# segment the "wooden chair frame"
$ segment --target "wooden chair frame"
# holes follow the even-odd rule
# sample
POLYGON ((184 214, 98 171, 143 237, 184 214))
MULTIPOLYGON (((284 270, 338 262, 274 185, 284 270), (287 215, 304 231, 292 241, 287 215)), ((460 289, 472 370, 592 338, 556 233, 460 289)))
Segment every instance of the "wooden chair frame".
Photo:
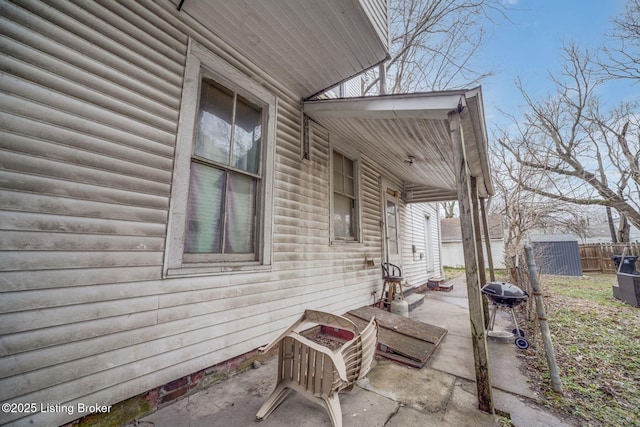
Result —
POLYGON ((391 311, 391 303, 394 299, 397 293, 403 301, 404 299, 404 293, 402 285, 403 278, 402 276, 402 272, 399 266, 386 262, 381 264, 383 276, 383 284, 381 297, 377 304, 379 308, 391 311))
POLYGON ((300 319, 269 344, 259 349, 262 354, 279 344, 277 383, 275 389, 256 414, 258 420, 266 419, 284 400, 293 389, 306 398, 324 407, 329 414, 333 427, 342 427, 342 413, 338 393, 343 390, 351 390, 357 380, 365 376, 370 369, 374 356, 377 343, 378 324, 374 316, 363 330, 359 331, 355 324, 345 317, 315 310, 305 310, 300 319), (354 336, 335 351, 312 341, 299 333, 313 325, 333 327, 351 332, 354 336))

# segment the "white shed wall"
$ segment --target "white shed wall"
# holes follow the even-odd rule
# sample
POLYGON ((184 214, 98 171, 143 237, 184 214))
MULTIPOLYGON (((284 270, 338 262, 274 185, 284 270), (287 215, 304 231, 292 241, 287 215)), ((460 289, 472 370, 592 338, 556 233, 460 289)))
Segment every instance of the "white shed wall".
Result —
MULTIPOLYGON (((442 248, 442 265, 448 267, 463 268, 464 264, 463 247, 461 242, 442 242, 441 246, 442 248)), ((506 268, 504 260, 504 242, 501 240, 491 240, 491 246, 492 256, 494 268, 501 269, 506 268)), ((486 250, 485 253, 485 268, 488 268, 488 261, 486 258, 486 250)))

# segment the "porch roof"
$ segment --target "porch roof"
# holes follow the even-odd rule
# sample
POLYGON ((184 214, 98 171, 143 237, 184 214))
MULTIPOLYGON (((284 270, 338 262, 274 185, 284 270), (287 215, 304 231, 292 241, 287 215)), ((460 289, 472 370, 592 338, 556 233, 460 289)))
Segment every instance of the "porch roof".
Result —
POLYGON ((388 25, 388 0, 268 0, 252 1, 206 0, 171 0, 176 6, 180 5, 180 13, 186 13, 242 54, 250 61, 276 79, 299 97, 305 99, 322 92, 388 59, 389 40, 388 25))
POLYGON ((472 176, 477 178, 479 197, 487 197, 493 194, 487 152, 488 146, 481 87, 469 90, 462 90, 367 97, 304 101, 304 111, 310 118, 329 130, 339 135, 389 173, 400 178, 403 184, 403 197, 406 202, 421 202, 457 200, 456 169, 453 159, 453 147, 450 135, 449 112, 460 112, 466 162, 472 176))

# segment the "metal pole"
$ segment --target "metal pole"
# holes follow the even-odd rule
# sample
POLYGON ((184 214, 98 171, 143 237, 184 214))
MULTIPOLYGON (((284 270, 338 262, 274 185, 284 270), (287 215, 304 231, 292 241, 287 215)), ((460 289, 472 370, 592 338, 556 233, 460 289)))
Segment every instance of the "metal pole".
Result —
POLYGON ((537 268, 533 254, 532 247, 528 243, 525 247, 525 251, 529 272, 529 276, 535 299, 537 313, 549 368, 550 372, 551 381, 553 389, 556 393, 562 394, 562 387, 559 374, 549 328, 543 303, 542 295, 537 278, 537 268))

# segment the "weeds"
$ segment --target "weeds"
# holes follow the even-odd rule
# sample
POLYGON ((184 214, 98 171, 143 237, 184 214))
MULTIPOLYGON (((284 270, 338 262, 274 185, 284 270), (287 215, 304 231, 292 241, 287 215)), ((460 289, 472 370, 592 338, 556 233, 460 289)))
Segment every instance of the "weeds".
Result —
POLYGON ((545 276, 541 278, 546 308, 564 393, 561 397, 552 391, 544 350, 538 333, 531 333, 532 347, 525 353, 529 375, 533 383, 544 398, 544 404, 559 410, 576 419, 578 424, 593 426, 640 426, 640 309, 625 304, 613 298, 611 288, 616 279, 614 275, 601 274, 584 279, 545 276))

